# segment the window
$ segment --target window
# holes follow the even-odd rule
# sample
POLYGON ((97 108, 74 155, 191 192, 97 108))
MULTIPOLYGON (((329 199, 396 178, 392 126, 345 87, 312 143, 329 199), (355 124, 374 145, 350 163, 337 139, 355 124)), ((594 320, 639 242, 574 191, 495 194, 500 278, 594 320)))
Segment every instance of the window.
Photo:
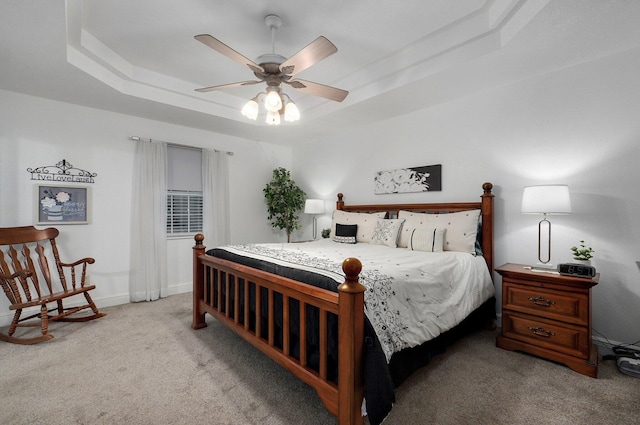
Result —
POLYGON ((175 191, 169 189, 167 197, 167 234, 177 234, 202 232, 203 222, 203 196, 202 192, 175 191))
POLYGON ((167 203, 167 235, 174 236, 203 232, 203 202, 201 165, 202 161, 202 150, 174 145, 167 146, 168 168, 167 203))

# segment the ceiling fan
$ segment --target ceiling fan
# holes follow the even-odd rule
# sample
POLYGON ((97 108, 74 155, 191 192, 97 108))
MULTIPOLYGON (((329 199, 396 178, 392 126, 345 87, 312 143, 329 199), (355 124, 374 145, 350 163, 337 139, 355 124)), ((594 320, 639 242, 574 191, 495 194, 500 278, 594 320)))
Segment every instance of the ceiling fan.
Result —
MULTIPOLYGON (((263 82, 267 83, 266 98, 274 91, 273 103, 270 108, 267 98, 265 104, 269 112, 277 112, 287 103, 292 103, 289 97, 281 92, 281 85, 286 84, 301 92, 339 102, 343 101, 348 96, 348 91, 325 85, 292 77, 323 59, 337 52, 337 47, 325 37, 320 36, 288 59, 275 53, 275 32, 282 24, 281 18, 275 15, 269 15, 265 17, 265 25, 270 28, 272 33, 272 53, 264 54, 257 58, 255 62, 244 56, 209 34, 202 34, 194 36, 195 39, 233 60, 249 68, 259 80, 252 80, 195 89, 199 92, 206 92, 256 84, 263 82), (286 97, 282 103, 282 96, 286 97)), ((257 103, 256 102, 255 113, 248 117, 254 119, 257 115, 257 103)), ((251 101, 256 101, 260 94, 251 101)))

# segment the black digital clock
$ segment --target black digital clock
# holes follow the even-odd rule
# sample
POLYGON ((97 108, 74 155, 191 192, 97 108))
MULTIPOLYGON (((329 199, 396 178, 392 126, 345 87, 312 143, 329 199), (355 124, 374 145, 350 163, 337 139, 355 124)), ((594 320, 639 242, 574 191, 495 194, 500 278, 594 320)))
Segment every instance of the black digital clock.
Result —
POLYGON ((558 265, 557 269, 560 274, 563 275, 590 278, 594 277, 596 274, 596 270, 594 267, 582 264, 576 263, 563 263, 558 265))

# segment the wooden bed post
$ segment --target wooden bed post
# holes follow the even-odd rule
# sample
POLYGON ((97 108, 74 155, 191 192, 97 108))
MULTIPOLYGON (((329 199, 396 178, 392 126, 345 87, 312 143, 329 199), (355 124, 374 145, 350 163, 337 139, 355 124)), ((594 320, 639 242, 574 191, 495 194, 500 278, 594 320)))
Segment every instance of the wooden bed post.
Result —
POLYGON ((364 293, 366 289, 358 280, 358 276, 362 268, 361 262, 355 258, 347 258, 343 263, 342 268, 346 275, 344 283, 338 286, 339 296, 338 353, 338 424, 343 425, 364 425, 364 420, 361 410, 364 394, 363 360, 364 342, 364 293))
POLYGON ((194 236, 195 244, 193 248, 193 314, 192 329, 200 329, 207 326, 205 320, 205 313, 201 313, 200 304, 204 296, 204 275, 203 268, 199 261, 198 257, 204 254, 206 247, 203 245, 204 235, 199 233, 194 236))
POLYGON ((493 278, 493 206, 494 196, 492 193, 493 184, 489 182, 485 182, 483 185, 483 194, 481 195, 482 211, 482 240, 483 256, 486 260, 489 271, 493 278))
POLYGON ((336 203, 336 208, 337 210, 341 210, 344 208, 343 193, 339 193, 337 194, 338 200, 336 203))

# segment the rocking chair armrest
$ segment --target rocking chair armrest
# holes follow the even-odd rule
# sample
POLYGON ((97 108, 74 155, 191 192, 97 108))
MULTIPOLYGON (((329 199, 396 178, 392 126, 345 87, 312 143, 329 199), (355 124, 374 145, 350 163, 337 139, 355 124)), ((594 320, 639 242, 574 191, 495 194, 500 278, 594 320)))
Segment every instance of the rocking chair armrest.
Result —
POLYGON ((73 263, 62 263, 61 261, 60 265, 64 267, 74 267, 78 265, 83 263, 92 264, 96 261, 94 260, 96 259, 88 257, 76 261, 73 263))
POLYGON ((32 275, 33 273, 32 271, 23 269, 16 272, 10 275, 8 275, 0 274, 0 279, 5 280, 15 279, 15 278, 19 277, 26 278, 32 275))
POLYGON ((9 301, 11 310, 23 307, 15 307, 22 304, 23 300, 23 295, 19 288, 25 283, 27 278, 33 275, 33 271, 23 269, 9 275, 0 274, 0 286, 7 297, 9 301), (20 283, 15 282, 16 277, 19 279, 20 283))

